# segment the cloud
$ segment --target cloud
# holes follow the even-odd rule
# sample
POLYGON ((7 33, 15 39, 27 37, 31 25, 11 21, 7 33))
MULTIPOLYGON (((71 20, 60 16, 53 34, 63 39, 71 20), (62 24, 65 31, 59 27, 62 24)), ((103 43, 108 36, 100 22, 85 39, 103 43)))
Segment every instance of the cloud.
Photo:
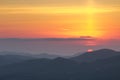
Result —
MULTIPOLYGON (((64 6, 71 5, 71 6, 75 5, 73 6, 77 5, 81 6, 79 5, 84 5, 90 0, 0 0, 0 4, 3 5, 24 5, 37 6, 35 5, 43 6, 48 5, 46 6, 53 5, 51 6, 56 5, 54 6, 62 5, 66 5, 64 6)), ((120 0, 94 0, 97 5, 104 5, 102 6, 107 5, 111 5, 109 6, 118 5, 119 7, 120 1, 120 0)))
POLYGON ((120 0, 96 0, 97 3, 103 5, 108 5, 111 6, 109 5, 114 6, 119 6, 120 2, 120 0))
POLYGON ((37 54, 38 53, 50 53, 54 54, 69 55, 73 54, 77 52, 84 52, 88 50, 88 49, 92 49, 94 50, 104 48, 108 48, 112 49, 119 50, 120 46, 119 39, 112 39, 104 41, 101 41, 101 39, 97 39, 93 37, 87 36, 80 36, 82 37, 74 38, 43 38, 31 39, 27 39, 11 38, 1 38, 0 41, 0 51, 11 51, 18 52, 33 53, 37 54))
POLYGON ((78 4, 82 4, 86 1, 82 0, 2 0, 1 2, 0 0, 0 4, 3 5, 17 5, 15 4, 20 5, 31 5, 29 6, 34 5, 40 5, 38 6, 47 5, 61 5, 74 4, 74 5, 80 3, 78 4))
POLYGON ((95 40, 97 39, 89 36, 80 36, 82 37, 74 38, 25 38, 27 39, 19 38, 0 38, 0 41, 88 41, 95 40))

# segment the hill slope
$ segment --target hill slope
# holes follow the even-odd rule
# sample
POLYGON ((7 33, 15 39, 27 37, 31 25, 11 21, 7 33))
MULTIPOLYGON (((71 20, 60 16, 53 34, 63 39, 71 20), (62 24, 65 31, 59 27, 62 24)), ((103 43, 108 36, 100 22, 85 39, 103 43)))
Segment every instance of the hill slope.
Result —
POLYGON ((114 51, 115 50, 106 49, 103 49, 99 50, 91 52, 87 52, 81 55, 79 55, 75 57, 69 58, 78 62, 93 62, 94 61, 103 59, 108 58, 115 56, 120 55, 120 52, 114 51))
POLYGON ((120 56, 115 56, 113 57, 104 59, 89 63, 83 63, 79 64, 74 61, 68 59, 60 58, 52 59, 54 60, 48 59, 41 59, 31 60, 20 63, 18 63, 6 66, 0 68, 0 80, 120 80, 120 65, 119 60, 120 62, 120 56))

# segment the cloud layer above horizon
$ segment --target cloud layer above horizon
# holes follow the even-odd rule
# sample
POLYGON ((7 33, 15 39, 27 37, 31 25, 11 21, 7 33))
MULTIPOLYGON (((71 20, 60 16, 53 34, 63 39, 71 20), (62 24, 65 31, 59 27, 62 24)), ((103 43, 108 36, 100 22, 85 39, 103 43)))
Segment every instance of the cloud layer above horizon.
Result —
POLYGON ((105 48, 114 49, 119 51, 120 43, 119 45, 119 40, 115 39, 112 39, 108 41, 104 41, 100 40, 101 41, 95 41, 97 40, 89 37, 84 38, 86 37, 82 38, 48 38, 32 39, 16 39, 18 38, 14 39, 13 38, 9 39, 0 39, 0 51, 8 51, 17 52, 34 53, 34 54, 45 53, 55 54, 62 55, 71 55, 75 54, 79 52, 85 52, 89 49, 91 49, 95 50, 105 48))

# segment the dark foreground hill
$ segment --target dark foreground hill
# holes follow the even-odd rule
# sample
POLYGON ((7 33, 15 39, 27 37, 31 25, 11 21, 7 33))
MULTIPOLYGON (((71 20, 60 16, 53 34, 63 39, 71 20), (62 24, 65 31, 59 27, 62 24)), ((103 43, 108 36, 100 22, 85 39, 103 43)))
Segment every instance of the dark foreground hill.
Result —
POLYGON ((23 62, 10 65, 6 66, 0 68, 0 80, 120 80, 120 56, 115 56, 113 57, 112 57, 100 60, 94 62, 86 63, 81 63, 81 64, 71 60, 70 59, 58 58, 52 60, 50 59, 41 59, 31 60, 23 62))
POLYGON ((20 63, 15 64, 2 67, 1 66, 0 73, 1 71, 0 76, 0 80, 68 80, 70 76, 74 73, 78 72, 78 70, 80 66, 79 64, 73 61, 62 58, 57 58, 53 60, 47 59, 40 59, 32 60, 20 63))

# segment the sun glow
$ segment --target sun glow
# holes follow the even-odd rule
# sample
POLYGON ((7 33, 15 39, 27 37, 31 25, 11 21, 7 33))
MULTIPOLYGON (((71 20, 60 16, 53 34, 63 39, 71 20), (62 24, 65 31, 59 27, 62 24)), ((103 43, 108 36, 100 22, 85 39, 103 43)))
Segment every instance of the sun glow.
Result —
POLYGON ((88 0, 88 2, 86 10, 86 24, 85 24, 82 32, 80 33, 85 36, 86 36, 86 35, 95 37, 99 37, 103 35, 102 31, 101 33, 100 31, 96 25, 96 21, 95 16, 96 18, 96 13, 108 12, 111 11, 106 9, 105 11, 105 9, 97 8, 95 5, 94 0, 88 0))

